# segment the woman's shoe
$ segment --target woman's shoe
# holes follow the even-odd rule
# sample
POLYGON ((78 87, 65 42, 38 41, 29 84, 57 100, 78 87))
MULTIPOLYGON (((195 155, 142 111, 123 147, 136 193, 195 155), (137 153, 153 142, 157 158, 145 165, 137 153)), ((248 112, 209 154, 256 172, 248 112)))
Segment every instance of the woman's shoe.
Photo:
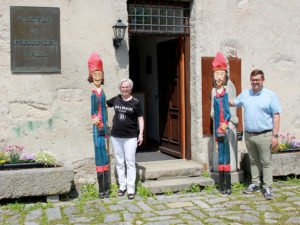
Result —
POLYGON ((135 199, 135 194, 128 194, 128 200, 131 200, 135 199))
POLYGON ((126 189, 124 190, 119 190, 118 192, 118 196, 121 197, 125 195, 126 191, 126 189))

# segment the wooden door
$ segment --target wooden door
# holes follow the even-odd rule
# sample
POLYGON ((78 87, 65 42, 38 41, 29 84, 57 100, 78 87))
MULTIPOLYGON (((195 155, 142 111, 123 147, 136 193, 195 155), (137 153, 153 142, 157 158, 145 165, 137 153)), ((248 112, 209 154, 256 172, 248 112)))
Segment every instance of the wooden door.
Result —
POLYGON ((183 128, 181 123, 183 118, 182 117, 182 107, 180 95, 181 89, 180 83, 181 79, 180 75, 181 75, 179 64, 180 60, 180 56, 179 39, 176 38, 165 42, 159 43, 157 46, 158 77, 159 103, 159 111, 160 143, 159 150, 163 152, 180 158, 182 157, 182 152, 181 154, 183 128))
MULTIPOLYGON (((213 122, 210 116, 211 100, 211 91, 213 86, 212 67, 212 63, 215 57, 202 57, 201 64, 202 62, 202 112, 203 134, 205 136, 209 136, 213 134, 213 122)), ((228 59, 230 67, 230 79, 235 86, 237 95, 241 93, 241 59, 233 57, 229 57, 228 59)), ((243 129, 242 108, 237 108, 237 115, 239 119, 237 130, 242 133, 243 129)))

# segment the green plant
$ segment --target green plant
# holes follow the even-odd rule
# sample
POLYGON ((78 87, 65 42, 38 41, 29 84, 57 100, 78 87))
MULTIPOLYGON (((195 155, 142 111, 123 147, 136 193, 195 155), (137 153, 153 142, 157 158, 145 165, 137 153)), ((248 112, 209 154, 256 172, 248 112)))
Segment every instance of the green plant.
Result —
POLYGON ((111 183, 110 190, 110 197, 117 197, 118 195, 118 185, 115 183, 111 183))
POLYGON ((175 194, 174 193, 171 189, 167 188, 166 190, 165 188, 164 194, 168 196, 175 194))
POLYGON ((9 145, 5 147, 4 151, 8 154, 9 158, 9 162, 14 163, 16 163, 20 161, 21 155, 24 149, 24 147, 19 145, 9 145))
POLYGON ((204 177, 210 177, 210 173, 208 171, 204 171, 201 175, 204 177))
POLYGON ((295 177, 297 176, 291 176, 293 177, 288 176, 287 178, 287 182, 290 184, 295 184, 300 185, 300 178, 295 177))
POLYGON ((148 188, 144 187, 140 182, 137 185, 137 195, 143 197, 145 199, 147 199, 148 197, 152 197, 156 196, 152 193, 151 192, 148 188))
POLYGON ((85 200, 93 200, 98 198, 98 191, 96 187, 96 184, 94 183, 88 183, 86 184, 80 188, 81 194, 80 199, 85 200))
POLYGON ((244 190, 246 188, 244 184, 238 183, 234 183, 232 186, 232 193, 239 193, 243 191, 241 190, 244 190))
POLYGON ((25 204, 17 202, 13 203, 8 204, 5 208, 4 206, 4 208, 19 212, 20 213, 24 211, 25 209, 25 204))
POLYGON ((184 189, 179 191, 180 194, 185 194, 191 192, 191 188, 186 188, 184 189))
POLYGON ((58 164, 56 157, 51 153, 47 151, 40 151, 36 153, 35 157, 35 161, 39 163, 43 163, 46 166, 54 166, 58 164))
POLYGON ((200 192, 200 186, 197 184, 192 184, 190 188, 190 191, 193 193, 200 192))
POLYGON ((0 151, 0 165, 5 163, 9 161, 9 157, 8 153, 4 151, 0 151))
MULTIPOLYGON (((289 185, 300 185, 300 176, 297 176, 292 175, 288 176, 277 177, 274 179, 278 182, 279 181, 280 183, 284 182, 289 185)), ((276 183, 275 184, 276 186, 276 183)))
POLYGON ((216 191, 216 187, 213 185, 207 185, 209 186, 205 186, 205 188, 203 190, 208 193, 214 193, 216 191))
POLYGON ((92 200, 98 199, 98 192, 95 183, 88 183, 84 185, 80 188, 80 191, 81 193, 78 199, 76 199, 75 204, 76 208, 77 208, 81 211, 79 212, 83 212, 87 201, 92 200))
POLYGON ((287 132, 288 133, 280 133, 279 138, 279 142, 277 146, 277 148, 272 149, 272 152, 275 153, 279 153, 281 151, 288 149, 299 148, 300 146, 300 141, 296 140, 296 137, 287 132))
POLYGON ((26 163, 36 162, 35 161, 35 155, 33 154, 25 154, 27 155, 23 155, 20 161, 26 163))

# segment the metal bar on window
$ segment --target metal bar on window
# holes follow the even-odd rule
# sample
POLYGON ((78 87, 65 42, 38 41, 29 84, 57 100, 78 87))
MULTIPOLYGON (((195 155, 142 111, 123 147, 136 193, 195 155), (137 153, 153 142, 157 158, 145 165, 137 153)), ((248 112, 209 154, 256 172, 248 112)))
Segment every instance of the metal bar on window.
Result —
POLYGON ((150 5, 130 4, 128 12, 129 18, 129 28, 130 32, 139 32, 160 33, 165 32, 163 33, 168 33, 189 34, 189 9, 184 7, 176 6, 177 7, 172 6, 150 5))

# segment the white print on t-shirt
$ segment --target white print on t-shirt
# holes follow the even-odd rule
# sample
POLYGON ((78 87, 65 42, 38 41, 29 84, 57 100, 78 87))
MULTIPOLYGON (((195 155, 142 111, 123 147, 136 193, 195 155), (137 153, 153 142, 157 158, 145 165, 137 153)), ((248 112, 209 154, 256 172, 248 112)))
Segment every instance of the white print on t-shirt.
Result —
POLYGON ((122 113, 121 113, 118 115, 120 121, 121 120, 125 120, 126 119, 126 115, 122 113))
POLYGON ((131 111, 132 113, 133 109, 132 107, 128 107, 124 106, 115 105, 115 109, 117 109, 121 112, 131 111))

